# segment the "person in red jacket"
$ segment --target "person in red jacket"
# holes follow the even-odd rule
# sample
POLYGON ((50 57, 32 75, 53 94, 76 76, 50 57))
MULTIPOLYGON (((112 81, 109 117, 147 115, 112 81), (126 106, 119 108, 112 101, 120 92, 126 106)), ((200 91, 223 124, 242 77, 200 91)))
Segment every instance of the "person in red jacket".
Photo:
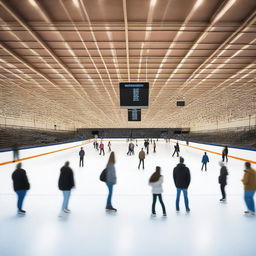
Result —
POLYGON ((22 163, 18 163, 16 167, 16 170, 13 172, 12 177, 14 190, 16 193, 18 197, 17 206, 18 210, 18 214, 24 214, 27 212, 22 209, 23 202, 27 192, 30 188, 30 185, 25 170, 20 167, 22 167, 22 163))
POLYGON ((105 154, 104 149, 104 145, 102 141, 101 140, 100 147, 100 151, 99 155, 101 155, 102 151, 104 156, 105 154))

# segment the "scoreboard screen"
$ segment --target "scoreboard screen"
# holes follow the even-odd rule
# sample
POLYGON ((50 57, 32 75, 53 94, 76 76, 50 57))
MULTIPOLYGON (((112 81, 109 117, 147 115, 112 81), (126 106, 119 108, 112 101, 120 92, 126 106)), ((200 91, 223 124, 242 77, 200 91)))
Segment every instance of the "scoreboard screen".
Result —
POLYGON ((121 107, 134 108, 146 108, 148 107, 149 89, 149 83, 134 82, 134 83, 127 82, 127 83, 122 82, 122 83, 118 84, 120 85, 120 105, 121 107))
POLYGON ((128 109, 128 121, 141 121, 141 109, 128 109))

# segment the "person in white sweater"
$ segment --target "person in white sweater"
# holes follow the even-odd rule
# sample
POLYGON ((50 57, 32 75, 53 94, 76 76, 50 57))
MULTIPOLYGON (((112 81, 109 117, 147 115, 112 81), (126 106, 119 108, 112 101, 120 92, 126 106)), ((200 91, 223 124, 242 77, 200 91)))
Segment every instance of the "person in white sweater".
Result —
POLYGON ((149 184, 152 188, 153 197, 152 210, 152 216, 155 217, 156 215, 155 207, 157 199, 158 198, 161 205, 162 206, 163 216, 166 217, 166 211, 164 203, 162 199, 162 194, 163 190, 162 185, 163 181, 163 177, 161 174, 161 169, 158 165, 156 168, 156 170, 151 176, 149 180, 149 184))

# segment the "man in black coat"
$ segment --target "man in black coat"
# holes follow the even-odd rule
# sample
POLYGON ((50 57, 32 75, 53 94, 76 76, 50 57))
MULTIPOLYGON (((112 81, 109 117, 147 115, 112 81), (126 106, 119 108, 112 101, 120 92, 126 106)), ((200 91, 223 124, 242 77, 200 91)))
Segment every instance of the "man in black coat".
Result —
POLYGON ((20 164, 19 162, 16 167, 16 170, 13 172, 12 177, 14 190, 16 193, 18 197, 17 207, 18 209, 18 214, 23 214, 27 213, 22 209, 23 202, 27 192, 30 188, 30 185, 25 170, 21 168, 22 166, 21 162, 20 164))
POLYGON ((173 177, 175 185, 177 189, 176 206, 176 211, 179 211, 179 203, 181 191, 183 192, 186 211, 189 212, 190 210, 189 206, 189 202, 187 194, 187 190, 189 186, 191 178, 189 168, 187 168, 184 164, 184 160, 181 156, 180 159, 180 163, 174 168, 173 173, 173 177))
POLYGON ((84 164, 84 160, 85 150, 84 152, 83 147, 81 147, 81 149, 79 152, 80 159, 79 162, 79 167, 83 166, 82 167, 85 165, 84 164))
MULTIPOLYGON (((71 190, 75 185, 74 181, 74 177, 72 169, 69 166, 69 162, 67 161, 60 171, 60 175, 59 179, 58 186, 61 191, 63 191, 63 198, 64 196, 62 207, 62 213, 70 213, 70 210, 68 209, 68 205, 71 192, 71 190)), ((61 214, 60 217, 62 216, 61 214)))

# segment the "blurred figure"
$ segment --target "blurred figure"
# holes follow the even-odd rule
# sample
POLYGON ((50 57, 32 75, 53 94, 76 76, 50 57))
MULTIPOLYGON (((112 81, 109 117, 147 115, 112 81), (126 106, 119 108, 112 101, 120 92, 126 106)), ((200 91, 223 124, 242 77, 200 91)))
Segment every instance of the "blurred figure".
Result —
POLYGON ((152 210, 152 215, 153 217, 156 216, 155 206, 156 204, 157 198, 158 198, 161 205, 162 206, 163 216, 166 217, 166 211, 164 203, 162 199, 162 194, 163 190, 162 185, 163 181, 163 177, 161 174, 161 169, 158 165, 156 168, 156 170, 151 176, 149 180, 149 184, 152 188, 153 197, 152 210))
POLYGON ((70 213, 70 211, 68 208, 69 201, 71 193, 71 189, 74 188, 75 184, 74 181, 74 177, 72 169, 69 167, 69 163, 68 160, 62 168, 61 167, 60 174, 58 184, 59 189, 63 192, 63 203, 62 205, 60 217, 61 217, 66 213, 70 213))
POLYGON ((18 163, 15 170, 12 175, 13 185, 14 190, 16 193, 18 198, 17 205, 18 210, 18 214, 23 214, 27 213, 22 209, 23 202, 27 192, 30 188, 30 185, 25 170, 20 167, 22 167, 22 163, 18 163))
POLYGON ((175 155, 176 152, 177 156, 178 158, 179 156, 180 148, 179 147, 179 143, 177 142, 175 146, 174 144, 174 151, 172 157, 175 155))
POLYGON ((220 166, 221 166, 220 173, 218 180, 219 182, 222 195, 222 198, 220 200, 221 202, 226 201, 226 196, 225 187, 227 184, 227 178, 228 172, 226 167, 223 162, 219 162, 220 166))
POLYGON ((96 141, 94 141, 93 144, 94 148, 96 148, 96 141))
POLYGON ((138 143, 136 138, 136 146, 138 146, 138 143))
POLYGON ((109 140, 108 144, 109 152, 111 152, 111 142, 109 140))
POLYGON ((185 205, 187 213, 188 212, 190 212, 188 196, 187 195, 187 190, 190 184, 191 177, 189 168, 187 168, 184 164, 184 160, 181 156, 180 158, 180 163, 174 168, 173 173, 173 177, 175 185, 177 189, 176 206, 176 211, 179 212, 180 208, 179 209, 179 204, 180 196, 181 192, 183 192, 185 205))
POLYGON ((101 140, 100 147, 100 152, 99 154, 100 156, 103 151, 103 157, 105 154, 104 149, 104 145, 102 141, 101 140))
POLYGON ((80 159, 79 162, 79 167, 83 166, 82 167, 85 165, 84 164, 84 160, 85 150, 84 152, 83 147, 81 147, 81 149, 79 152, 80 159))
POLYGON ((186 143, 187 147, 189 144, 189 140, 187 138, 186 143))
POLYGON ((156 143, 154 139, 153 146, 153 152, 156 153, 156 143))
POLYGON ((248 162, 246 162, 245 165, 244 175, 242 181, 244 185, 244 199, 248 210, 244 212, 246 214, 255 215, 255 210, 254 197, 253 199, 256 189, 256 172, 255 170, 251 168, 251 164, 248 162))
POLYGON ((139 153, 139 164, 138 169, 140 169, 140 168, 141 162, 144 170, 144 166, 145 152, 144 153, 143 148, 141 148, 141 151, 139 153))
POLYGON ((134 144, 131 142, 130 141, 128 148, 127 156, 128 155, 134 154, 134 144))
POLYGON ((229 147, 225 146, 222 152, 222 159, 223 163, 226 158, 226 162, 228 162, 228 148, 229 147))
POLYGON ((95 145, 97 152, 99 149, 99 144, 96 140, 95 145))
POLYGON ((15 160, 19 160, 19 149, 17 144, 16 142, 13 146, 13 150, 12 148, 13 154, 13 162, 15 162, 15 160))
POLYGON ((106 183, 106 184, 108 188, 109 193, 107 198, 106 209, 106 210, 115 211, 116 213, 117 209, 112 206, 112 201, 113 187, 116 183, 116 178, 115 163, 115 156, 114 152, 111 152, 107 165, 106 170, 107 168, 106 183))
POLYGON ((207 171, 207 164, 209 161, 209 159, 207 153, 205 152, 202 158, 202 164, 201 171, 203 171, 203 167, 205 167, 205 171, 207 171))

